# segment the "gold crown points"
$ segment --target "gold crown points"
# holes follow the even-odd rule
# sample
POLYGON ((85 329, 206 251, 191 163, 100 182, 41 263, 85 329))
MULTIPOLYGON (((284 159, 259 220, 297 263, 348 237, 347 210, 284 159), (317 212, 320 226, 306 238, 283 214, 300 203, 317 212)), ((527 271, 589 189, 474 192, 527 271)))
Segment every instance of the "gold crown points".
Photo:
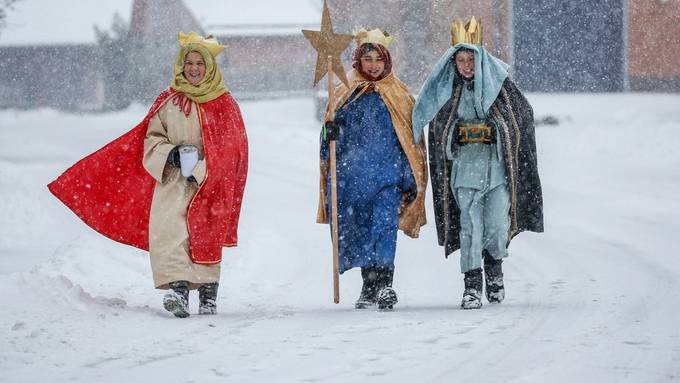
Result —
POLYGON ((366 29, 362 28, 355 34, 355 38, 359 46, 366 43, 379 44, 387 48, 395 41, 395 38, 387 33, 382 31, 378 28, 367 31, 366 29))
POLYGON ((482 24, 476 20, 473 15, 469 21, 465 23, 459 19, 451 23, 451 42, 452 46, 463 43, 478 45, 482 45, 482 24))
POLYGON ((216 38, 210 35, 205 38, 199 35, 195 32, 192 31, 188 34, 184 34, 183 32, 179 32, 179 41, 180 47, 184 47, 185 45, 194 43, 205 47, 210 53, 214 58, 228 46, 220 45, 216 38))

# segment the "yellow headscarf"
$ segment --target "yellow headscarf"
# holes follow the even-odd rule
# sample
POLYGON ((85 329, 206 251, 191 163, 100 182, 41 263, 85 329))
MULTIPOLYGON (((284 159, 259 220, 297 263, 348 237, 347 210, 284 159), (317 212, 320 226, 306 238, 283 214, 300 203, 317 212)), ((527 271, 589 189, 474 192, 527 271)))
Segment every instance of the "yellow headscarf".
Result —
POLYGON ((215 56, 225 48, 218 44, 214 38, 204 39, 192 31, 188 36, 180 32, 179 37, 180 45, 180 49, 175 59, 173 70, 174 77, 171 86, 172 89, 183 93, 192 100, 197 103, 204 103, 215 99, 227 92, 221 71, 215 60, 215 56), (202 56, 206 66, 206 70, 205 77, 196 85, 192 85, 183 75, 184 62, 187 54, 193 51, 198 52, 202 56))

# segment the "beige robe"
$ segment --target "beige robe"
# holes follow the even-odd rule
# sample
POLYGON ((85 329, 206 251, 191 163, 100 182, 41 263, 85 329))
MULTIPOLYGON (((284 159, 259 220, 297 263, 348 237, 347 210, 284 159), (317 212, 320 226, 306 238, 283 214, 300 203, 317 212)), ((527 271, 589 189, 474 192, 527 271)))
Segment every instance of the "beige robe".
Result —
POLYGON ((144 153, 143 164, 148 173, 157 181, 151 207, 149 223, 149 248, 151 265, 155 288, 167 289, 170 282, 182 280, 189 282, 190 288, 194 289, 205 283, 218 282, 220 275, 220 264, 203 265, 193 263, 189 256, 189 236, 187 226, 187 216, 188 206, 199 187, 181 175, 180 170, 167 164, 167 158, 170 151, 176 145, 195 145, 198 149, 200 159, 192 174, 200 184, 206 179, 206 163, 203 157, 203 144, 198 109, 199 105, 192 102, 191 111, 188 117, 171 102, 166 102, 150 120, 144 144, 144 153))

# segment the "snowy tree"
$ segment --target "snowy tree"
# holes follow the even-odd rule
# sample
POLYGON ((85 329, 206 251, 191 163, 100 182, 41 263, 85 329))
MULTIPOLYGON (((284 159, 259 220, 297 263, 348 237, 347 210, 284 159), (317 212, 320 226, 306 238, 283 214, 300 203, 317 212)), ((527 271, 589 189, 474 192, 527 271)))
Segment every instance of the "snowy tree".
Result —
POLYGON ((131 101, 130 88, 130 52, 128 40, 128 32, 129 26, 117 12, 113 18, 111 29, 109 31, 94 27, 97 38, 98 50, 103 65, 102 74, 104 84, 104 109, 111 110, 118 110, 124 108, 129 105, 131 101))
POLYGON ((7 20, 7 11, 13 9, 13 5, 20 0, 0 0, 0 34, 2 34, 2 32, 6 26, 7 20))

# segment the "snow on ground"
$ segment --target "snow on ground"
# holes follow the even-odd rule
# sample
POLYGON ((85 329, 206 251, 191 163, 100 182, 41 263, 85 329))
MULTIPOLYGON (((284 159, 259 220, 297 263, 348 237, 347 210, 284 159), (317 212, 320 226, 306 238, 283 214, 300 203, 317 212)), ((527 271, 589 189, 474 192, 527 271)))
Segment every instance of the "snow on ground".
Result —
MULTIPOLYGON (((341 277, 341 304, 332 305, 330 240, 327 226, 314 224, 318 179, 317 146, 318 123, 313 119, 314 103, 310 98, 242 103, 250 141, 251 160, 237 249, 225 249, 217 316, 174 319, 160 307, 163 292, 153 289, 147 253, 111 241, 92 231, 48 193, 45 185, 71 164, 132 127, 145 114, 145 107, 135 106, 121 113, 73 115, 52 111, 0 111, 0 202, 0 291, 4 309, 0 321, 0 382, 118 382, 122 381, 217 382, 291 381, 318 382, 374 381, 379 382, 680 382, 680 264, 676 242, 680 228, 680 95, 530 95, 537 117, 556 115, 561 124, 537 128, 540 172, 544 186, 546 234, 523 233, 512 242, 506 268, 507 301, 468 312, 458 309, 463 287, 456 255, 445 261, 431 221, 417 241, 399 235, 395 287, 401 300, 394 312, 356 311, 352 307, 360 289, 360 274, 354 269, 341 277)), ((196 313, 195 295, 190 308, 196 313)))

